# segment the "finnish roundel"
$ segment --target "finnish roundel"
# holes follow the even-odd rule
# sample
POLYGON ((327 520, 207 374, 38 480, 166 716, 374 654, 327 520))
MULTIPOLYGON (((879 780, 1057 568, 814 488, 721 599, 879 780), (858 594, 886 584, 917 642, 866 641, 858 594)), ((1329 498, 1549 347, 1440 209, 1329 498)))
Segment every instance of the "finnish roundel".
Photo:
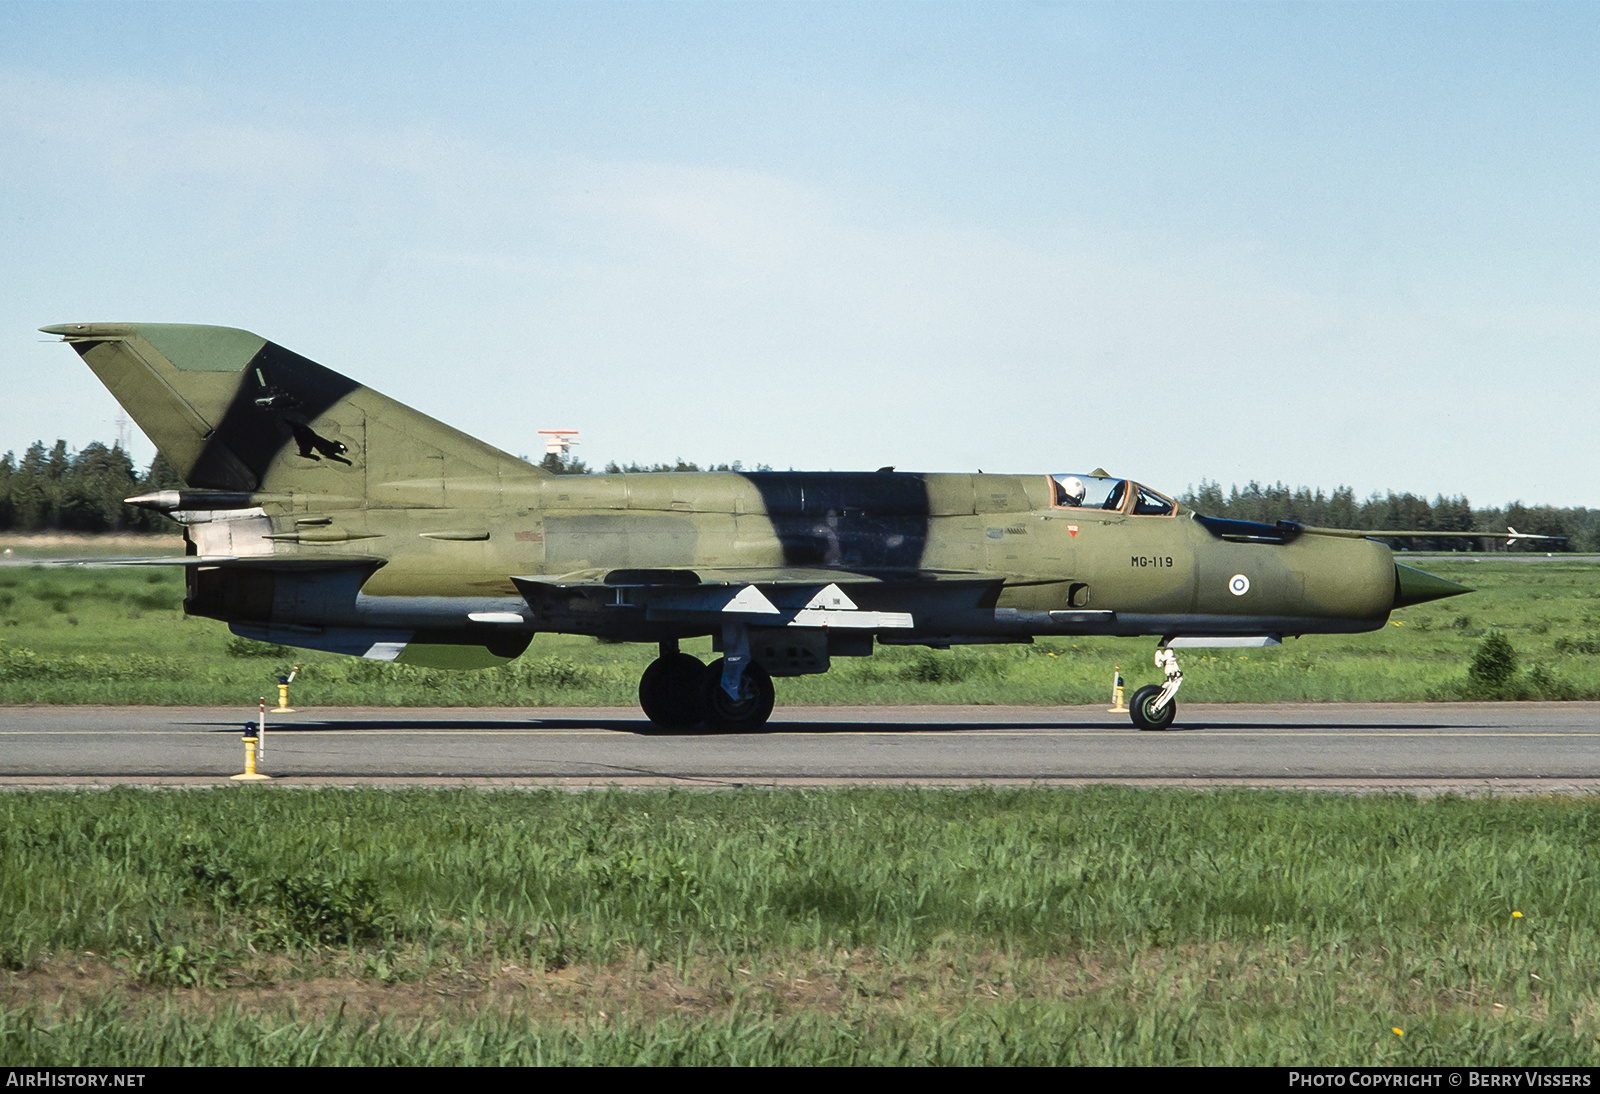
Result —
POLYGON ((1245 594, 1249 591, 1250 583, 1248 578, 1244 575, 1240 574, 1236 574, 1229 580, 1228 585, 1229 590, 1233 595, 1240 596, 1245 594))

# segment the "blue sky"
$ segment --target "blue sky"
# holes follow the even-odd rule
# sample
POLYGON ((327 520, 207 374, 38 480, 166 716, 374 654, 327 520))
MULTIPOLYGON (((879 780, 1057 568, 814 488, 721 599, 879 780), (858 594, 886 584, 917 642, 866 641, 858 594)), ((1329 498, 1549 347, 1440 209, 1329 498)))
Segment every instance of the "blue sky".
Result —
POLYGON ((116 406, 71 352, 34 332, 48 322, 134 319, 244 326, 502 447, 538 456, 537 429, 580 428, 587 460, 740 460, 793 468, 1060 471, 1105 467, 1175 493, 1201 477, 1464 493, 1476 503, 1600 504, 1591 422, 1599 399, 1600 5, 585 4, 0 5, 0 451, 62 436, 75 445, 113 436, 116 406))

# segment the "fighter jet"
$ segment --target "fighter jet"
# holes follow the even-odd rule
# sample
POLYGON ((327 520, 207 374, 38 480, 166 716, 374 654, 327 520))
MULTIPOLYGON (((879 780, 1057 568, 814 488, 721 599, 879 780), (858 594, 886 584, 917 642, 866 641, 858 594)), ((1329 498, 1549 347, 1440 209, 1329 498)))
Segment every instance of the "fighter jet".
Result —
POLYGON ((1471 590, 1401 564, 1369 533, 1204 517, 1151 488, 1097 469, 1084 474, 970 474, 746 472, 552 475, 246 330, 193 324, 91 323, 42 327, 72 346, 181 475, 187 487, 128 499, 182 523, 187 556, 147 561, 186 568, 185 612, 226 622, 235 634, 262 641, 437 668, 483 668, 517 658, 540 631, 659 645, 638 686, 643 713, 662 728, 751 732, 766 724, 775 700, 773 678, 826 672, 835 658, 869 656, 876 646, 1029 643, 1037 636, 1154 636, 1165 682, 1138 690, 1129 706, 1140 729, 1164 729, 1174 721, 1182 676, 1175 651, 1186 647, 1278 645, 1285 636, 1378 630, 1394 609, 1471 590), (708 665, 681 650, 682 640, 709 635, 720 657, 708 665))

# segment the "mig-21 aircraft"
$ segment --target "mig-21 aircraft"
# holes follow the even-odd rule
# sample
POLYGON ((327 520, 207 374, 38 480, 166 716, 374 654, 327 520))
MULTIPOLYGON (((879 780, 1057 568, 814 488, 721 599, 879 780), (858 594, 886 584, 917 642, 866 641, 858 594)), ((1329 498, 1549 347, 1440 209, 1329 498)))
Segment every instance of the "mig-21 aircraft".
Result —
POLYGON ((540 631, 659 644, 638 688, 644 713, 662 728, 755 731, 767 721, 774 703, 773 677, 826 672, 834 658, 871 655, 875 646, 1032 642, 1036 636, 1154 636, 1165 683, 1139 689, 1129 704, 1136 726, 1161 730, 1173 722, 1181 676, 1175 651, 1184 647, 1277 645, 1286 636, 1378 630, 1394 609, 1470 590, 1400 563, 1369 533, 1207 518, 1142 484, 1106 473, 968 474, 751 472, 552 475, 243 329, 196 325, 89 323, 44 327, 77 351, 188 485, 131 499, 183 524, 187 556, 140 561, 186 567, 185 612, 226 621, 233 633, 261 641, 439 668, 485 668, 518 657, 540 631), (709 635, 721 657, 708 666, 679 648, 683 639, 709 635))

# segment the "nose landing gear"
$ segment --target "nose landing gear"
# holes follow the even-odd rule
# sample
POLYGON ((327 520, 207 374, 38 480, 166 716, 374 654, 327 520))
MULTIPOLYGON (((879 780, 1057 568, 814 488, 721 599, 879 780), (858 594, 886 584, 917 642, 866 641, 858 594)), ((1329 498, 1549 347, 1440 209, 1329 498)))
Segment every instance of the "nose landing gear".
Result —
POLYGON ((1175 719, 1176 705, 1174 698, 1182 682, 1182 675, 1175 653, 1164 644, 1156 650, 1154 657, 1156 666, 1163 669, 1166 679, 1162 685, 1148 685, 1137 690, 1130 701, 1130 717, 1136 727, 1142 731, 1159 731, 1167 729, 1175 719))
POLYGON ((708 728, 716 732, 731 733, 758 731, 769 718, 775 702, 775 689, 770 676, 759 664, 750 663, 745 666, 736 685, 736 694, 730 695, 725 686, 725 661, 720 659, 705 667, 702 683, 704 690, 704 720, 708 728))

